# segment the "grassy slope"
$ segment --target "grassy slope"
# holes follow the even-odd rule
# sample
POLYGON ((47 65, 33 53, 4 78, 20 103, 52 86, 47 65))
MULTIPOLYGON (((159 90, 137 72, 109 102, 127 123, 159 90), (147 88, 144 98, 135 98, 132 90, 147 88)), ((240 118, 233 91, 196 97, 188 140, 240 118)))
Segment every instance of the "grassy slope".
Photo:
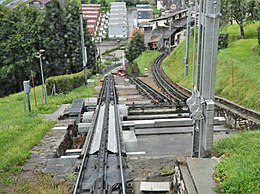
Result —
POLYGON ((144 69, 149 67, 152 62, 160 55, 160 52, 153 50, 146 50, 148 51, 144 51, 138 58, 133 61, 136 63, 137 63, 141 73, 141 75, 144 75, 144 69))
MULTIPOLYGON (((223 97, 249 108, 251 108, 260 111, 260 94, 258 90, 260 83, 260 57, 254 51, 255 47, 257 47, 256 30, 260 23, 255 24, 249 24, 245 29, 247 39, 243 40, 236 40, 239 36, 239 30, 237 25, 234 25, 229 28, 224 29, 223 31, 230 33, 230 42, 228 48, 220 50, 218 56, 217 72, 216 91, 216 95, 223 97), (234 65, 235 79, 234 86, 232 86, 231 71, 232 60, 234 65)), ((192 70, 191 65, 189 67, 189 75, 186 77, 184 76, 185 66, 182 62, 185 55, 185 41, 183 41, 171 54, 163 63, 163 68, 170 79, 184 86, 189 89, 191 88, 192 70)), ((192 64, 193 45, 193 41, 191 41, 190 58, 189 63, 192 64)))
POLYGON ((9 177, 13 172, 17 172, 20 170, 20 166, 30 155, 30 150, 34 145, 38 144, 40 140, 47 131, 53 126, 55 122, 51 121, 44 121, 37 113, 48 113, 52 112, 57 109, 58 106, 64 103, 69 103, 75 98, 79 98, 83 97, 92 96, 94 89, 83 86, 65 95, 59 95, 52 97, 47 98, 48 105, 41 105, 40 97, 41 92, 40 91, 41 87, 37 87, 36 93, 38 97, 38 108, 35 107, 33 99, 33 90, 30 95, 31 99, 31 104, 33 112, 29 113, 23 111, 23 106, 22 97, 25 96, 23 92, 15 94, 9 96, 4 98, 0 98, 0 162, 0 183, 7 184, 13 181, 9 177))
MULTIPOLYGON (((256 30, 260 23, 248 25, 245 29, 247 40, 239 40, 239 29, 237 24, 222 30, 229 33, 230 43, 228 48, 219 51, 217 69, 216 94, 236 102, 250 108, 260 111, 260 96, 259 92, 260 78, 260 58, 253 50, 257 45, 256 34, 256 30), (232 88, 231 75, 231 66, 233 60, 235 75, 235 83, 232 88)), ((214 145, 214 150, 220 155, 225 153, 225 158, 217 167, 215 174, 216 180, 219 184, 219 189, 221 193, 260 193, 259 176, 260 146, 260 131, 254 132, 246 132, 241 134, 236 137, 222 140, 218 142, 214 145)), ((190 89, 191 87, 191 65, 189 69, 190 74, 186 77, 184 76, 185 66, 182 62, 182 60, 185 55, 185 40, 174 51, 163 63, 163 68, 172 81, 177 82, 190 89)), ((190 56, 192 56, 193 49, 190 50, 190 56)), ((191 48, 193 48, 193 42, 191 42, 191 48)), ((191 57, 189 63, 192 64, 191 57)))
POLYGON ((215 177, 219 185, 219 191, 222 193, 260 193, 259 171, 260 169, 260 131, 244 132, 230 138, 219 140, 214 146, 214 150, 220 155, 224 154, 224 159, 218 165, 215 172, 215 177))

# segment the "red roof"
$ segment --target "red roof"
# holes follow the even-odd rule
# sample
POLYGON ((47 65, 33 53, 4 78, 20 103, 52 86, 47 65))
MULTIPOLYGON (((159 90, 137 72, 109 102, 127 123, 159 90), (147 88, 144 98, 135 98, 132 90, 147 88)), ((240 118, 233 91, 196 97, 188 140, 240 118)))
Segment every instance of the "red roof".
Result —
POLYGON ((133 28, 131 32, 130 33, 129 37, 131 38, 129 39, 132 39, 135 33, 139 33, 144 34, 144 30, 143 29, 133 28))

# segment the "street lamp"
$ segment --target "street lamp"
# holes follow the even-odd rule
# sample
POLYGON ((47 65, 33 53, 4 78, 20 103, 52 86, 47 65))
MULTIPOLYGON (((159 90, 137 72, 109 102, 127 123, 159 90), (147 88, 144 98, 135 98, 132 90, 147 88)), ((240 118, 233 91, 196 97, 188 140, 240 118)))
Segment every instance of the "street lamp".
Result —
POLYGON ((44 104, 47 104, 46 93, 44 78, 43 73, 42 61, 41 57, 43 53, 44 52, 46 51, 42 49, 41 48, 37 54, 36 53, 36 58, 39 58, 40 60, 41 78, 42 76, 42 88, 43 100, 44 104))

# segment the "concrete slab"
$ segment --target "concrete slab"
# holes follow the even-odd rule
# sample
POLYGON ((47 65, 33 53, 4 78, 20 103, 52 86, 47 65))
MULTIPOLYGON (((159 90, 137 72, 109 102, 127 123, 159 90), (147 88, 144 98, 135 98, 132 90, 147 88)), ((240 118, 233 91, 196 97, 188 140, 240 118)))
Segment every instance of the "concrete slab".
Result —
MULTIPOLYGON (((127 121, 123 121, 123 126, 126 125, 133 124, 134 122, 134 126, 136 129, 141 128, 147 128, 170 127, 179 127, 192 126, 192 119, 188 118, 173 118, 171 119, 163 119, 145 120, 137 120, 127 121)), ((217 118, 215 119, 214 120, 214 124, 225 124, 217 118)))
POLYGON ((148 135, 165 134, 188 134, 192 132, 192 127, 173 127, 175 128, 171 127, 173 128, 147 128, 135 129, 135 134, 138 135, 148 135))
POLYGON ((180 167, 181 175, 184 182, 185 186, 186 189, 188 194, 197 194, 197 192, 191 176, 187 167, 188 166, 182 165, 178 166, 180 167))
POLYGON ((97 103, 97 98, 92 98, 94 97, 90 98, 84 98, 84 102, 85 106, 94 105, 98 104, 97 103))
POLYGON ((109 112, 109 116, 108 133, 108 150, 114 153, 117 153, 118 151, 117 146, 116 129, 115 113, 115 109, 114 105, 110 105, 109 112))
POLYGON ((91 146, 90 153, 91 154, 93 154, 99 150, 100 146, 101 139, 103 126, 103 121, 105 109, 105 105, 102 105, 100 109, 100 111, 98 117, 97 123, 95 128, 94 135, 91 146))
POLYGON ((124 104, 120 104, 118 105, 119 113, 120 115, 124 116, 128 116, 128 106, 127 106, 124 104))
POLYGON ((149 192, 169 192, 170 190, 170 182, 141 182, 140 189, 140 191, 149 192))
POLYGON ((214 182, 213 177, 214 170, 216 166, 219 163, 215 160, 206 158, 187 158, 187 162, 188 168, 190 172, 192 178, 195 184, 196 189, 198 193, 216 194, 215 193, 214 189, 216 186, 214 182))
POLYGON ((78 132, 79 134, 86 133, 87 133, 90 127, 91 127, 91 123, 78 123, 78 132))
POLYGON ((125 145, 127 153, 128 152, 136 152, 137 148, 137 139, 134 132, 132 131, 123 131, 123 138, 125 145))
POLYGON ((82 120, 82 123, 91 123, 93 118, 94 112, 95 111, 91 111, 87 112, 84 112, 82 120))

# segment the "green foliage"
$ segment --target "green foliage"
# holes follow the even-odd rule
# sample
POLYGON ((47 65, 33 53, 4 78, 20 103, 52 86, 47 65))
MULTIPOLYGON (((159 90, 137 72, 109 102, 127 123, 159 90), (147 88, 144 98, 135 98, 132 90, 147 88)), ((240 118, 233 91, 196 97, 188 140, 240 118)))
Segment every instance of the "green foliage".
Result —
POLYGON ((40 64, 33 54, 36 52, 36 48, 39 42, 39 37, 38 37, 43 19, 42 13, 34 6, 28 6, 24 4, 19 4, 13 8, 8 8, 0 5, 0 22, 1 26, 0 35, 0 59, 0 96, 7 95, 16 91, 22 90, 22 82, 29 79, 30 70, 36 68, 36 64, 40 64))
POLYGON ((168 164, 165 168, 164 166, 161 172, 162 175, 171 175, 175 173, 174 167, 172 167, 169 165, 168 164))
POLYGON ((241 38, 245 38, 244 26, 246 23, 259 20, 259 14, 260 8, 259 1, 257 0, 248 0, 242 3, 241 0, 221 0, 221 12, 223 16, 222 19, 222 24, 227 25, 231 20, 235 20, 236 21, 240 28, 240 32, 241 38))
POLYGON ((134 59, 135 59, 145 50, 144 39, 144 35, 138 32, 136 32, 131 40, 128 47, 125 51, 125 55, 129 62, 132 63, 134 59))
POLYGON ((260 191, 259 176, 260 162, 260 130, 256 131, 244 132, 230 138, 220 140, 214 144, 214 151, 219 155, 224 155, 224 159, 220 162, 216 168, 215 175, 215 179, 218 184, 218 188, 221 193, 259 193, 260 191))
MULTIPOLYGON (((51 77, 47 78, 46 83, 47 93, 49 96, 52 92, 52 89, 55 84, 56 92, 59 93, 67 93, 80 86, 84 84, 85 82, 84 72, 82 70, 81 72, 73 74, 64 75, 51 77)), ((91 72, 89 69, 87 72, 87 77, 89 77, 91 76, 91 72)))
POLYGON ((219 37, 218 43, 218 47, 219 49, 223 49, 228 47, 228 34, 220 34, 219 37))
MULTIPOLYGON (((53 0, 47 4, 45 10, 40 10, 34 5, 26 3, 21 3, 14 7, 5 7, 0 4, 0 22, 1 26, 0 35, 0 85, 0 97, 23 90, 22 81, 30 79, 31 70, 36 71, 36 85, 41 84, 39 61, 34 55, 41 49, 45 50, 42 56, 44 74, 44 78, 52 76, 78 72, 82 70, 82 64, 79 21, 79 5, 77 1, 71 0, 60 1, 58 0, 53 0)), ((91 36, 86 29, 85 38, 88 55, 88 68, 94 68, 95 64, 95 46, 91 39, 91 36)), ((84 21, 86 26, 87 21, 84 21)))
POLYGON ((140 70, 141 75, 144 75, 144 69, 149 67, 152 62, 161 54, 159 51, 151 50, 147 50, 145 51, 140 55, 139 56, 139 57, 134 60, 134 63, 137 63, 140 70))
MULTIPOLYGON (((223 97, 244 106, 255 110, 260 112, 260 93, 258 92, 258 88, 260 84, 259 68, 260 60, 259 56, 254 51, 258 44, 256 37, 256 28, 259 23, 255 24, 252 24, 246 27, 246 31, 250 34, 251 28, 254 35, 255 35, 254 39, 242 39, 235 41, 235 39, 232 39, 233 42, 229 42, 229 47, 223 50, 219 50, 216 76, 216 95, 223 97), (234 66, 234 85, 232 85, 232 62, 234 66), (247 27, 251 27, 249 31, 247 27)), ((185 87, 191 89, 192 71, 193 41, 191 41, 190 48, 189 69, 189 73, 187 77, 185 77, 185 66, 182 61, 185 55, 185 40, 171 53, 171 55, 164 60, 163 64, 163 68, 165 72, 172 81, 179 83, 185 87)), ((232 34, 232 30, 227 29, 228 34, 229 32, 229 37, 234 37, 234 34, 232 34)), ((229 27, 233 29, 233 26, 229 27)))

